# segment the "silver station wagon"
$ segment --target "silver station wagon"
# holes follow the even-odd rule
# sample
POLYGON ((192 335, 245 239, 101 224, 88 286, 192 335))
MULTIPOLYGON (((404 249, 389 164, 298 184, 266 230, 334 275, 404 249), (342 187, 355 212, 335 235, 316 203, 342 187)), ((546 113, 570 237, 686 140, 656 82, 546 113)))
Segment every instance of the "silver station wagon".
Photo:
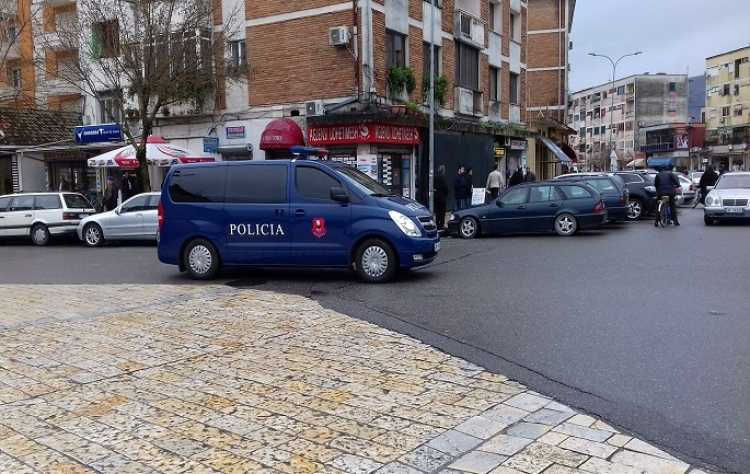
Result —
POLYGON ((0 238, 8 238, 29 237, 34 244, 41 246, 48 245, 51 236, 74 235, 78 225, 83 218, 95 213, 94 207, 88 199, 79 193, 69 192, 42 192, 38 193, 22 193, 0 196, 0 238))

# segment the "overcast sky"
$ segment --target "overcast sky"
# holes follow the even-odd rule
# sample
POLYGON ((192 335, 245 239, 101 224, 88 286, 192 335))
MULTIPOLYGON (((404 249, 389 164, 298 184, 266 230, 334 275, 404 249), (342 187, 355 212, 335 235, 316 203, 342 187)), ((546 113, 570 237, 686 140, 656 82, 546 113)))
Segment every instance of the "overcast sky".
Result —
POLYGON ((588 56, 590 52, 609 56, 614 61, 624 54, 642 51, 640 55, 625 58, 617 63, 616 79, 645 72, 699 75, 705 72, 706 58, 750 45, 750 0, 577 0, 571 32, 573 48, 570 52, 569 92, 575 92, 612 81, 613 64, 605 58, 588 56))

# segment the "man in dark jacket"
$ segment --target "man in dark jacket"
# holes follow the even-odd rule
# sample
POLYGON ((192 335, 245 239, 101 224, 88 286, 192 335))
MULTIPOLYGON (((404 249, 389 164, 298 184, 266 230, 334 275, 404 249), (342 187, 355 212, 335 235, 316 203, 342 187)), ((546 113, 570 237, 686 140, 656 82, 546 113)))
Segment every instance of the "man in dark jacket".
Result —
POLYGON ((523 173, 520 167, 515 169, 515 170, 511 175, 509 179, 509 187, 517 185, 522 183, 524 178, 523 173))
POLYGON ((701 204, 705 205, 705 198, 708 193, 707 187, 714 186, 718 178, 718 174, 714 170, 712 165, 709 165, 701 176, 699 183, 701 193, 700 200, 701 204))
POLYGON ((472 167, 467 167, 464 176, 465 189, 464 208, 468 208, 472 206, 473 190, 473 171, 472 167))
POLYGON ((449 192, 449 187, 447 179, 445 175, 445 165, 440 165, 434 181, 435 190, 434 199, 434 203, 436 222, 438 231, 442 230, 445 226, 446 206, 447 199, 449 192))
POLYGON ((106 185, 103 197, 103 201, 104 207, 106 211, 110 211, 116 208, 118 204, 118 190, 114 183, 114 177, 109 176, 106 181, 106 185))
POLYGON ((456 210, 462 210, 464 205, 466 194, 466 185, 464 177, 464 168, 465 167, 461 166, 457 169, 457 173, 454 177, 453 182, 454 196, 456 203, 456 210))
MULTIPOLYGON (((669 204, 671 211, 671 218, 674 225, 679 226, 680 224, 678 220, 677 209, 675 202, 676 188, 681 188, 680 182, 677 176, 672 171, 674 165, 669 165, 662 168, 655 177, 654 185, 657 192, 657 202, 664 196, 669 197, 669 204)), ((655 215, 655 226, 658 227, 660 219, 658 211, 655 215)))

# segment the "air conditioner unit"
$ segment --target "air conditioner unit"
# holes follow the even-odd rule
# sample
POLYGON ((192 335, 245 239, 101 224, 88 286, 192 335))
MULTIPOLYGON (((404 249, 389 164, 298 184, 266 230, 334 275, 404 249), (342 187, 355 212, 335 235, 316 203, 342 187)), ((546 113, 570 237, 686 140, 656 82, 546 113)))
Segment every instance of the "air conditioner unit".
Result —
POLYGON ((324 115, 324 111, 323 102, 320 100, 311 101, 306 103, 306 116, 317 116, 324 115))
POLYGON ((334 46, 347 46, 350 41, 350 35, 348 27, 344 26, 337 26, 329 29, 329 45, 334 46))

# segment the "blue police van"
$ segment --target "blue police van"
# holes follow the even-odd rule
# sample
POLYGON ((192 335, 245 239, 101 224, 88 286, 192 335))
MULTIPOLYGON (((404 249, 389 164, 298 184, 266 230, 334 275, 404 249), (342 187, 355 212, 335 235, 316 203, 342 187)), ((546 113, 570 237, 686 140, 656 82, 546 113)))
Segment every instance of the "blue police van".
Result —
POLYGON ((165 178, 159 208, 158 258, 163 263, 175 265, 195 279, 212 279, 223 266, 283 266, 351 268, 363 281, 376 283, 385 282, 392 278, 397 269, 407 269, 428 264, 437 257, 441 242, 431 212, 420 203, 392 193, 380 184, 351 166, 341 162, 295 159, 281 160, 200 163, 174 166, 165 178))

